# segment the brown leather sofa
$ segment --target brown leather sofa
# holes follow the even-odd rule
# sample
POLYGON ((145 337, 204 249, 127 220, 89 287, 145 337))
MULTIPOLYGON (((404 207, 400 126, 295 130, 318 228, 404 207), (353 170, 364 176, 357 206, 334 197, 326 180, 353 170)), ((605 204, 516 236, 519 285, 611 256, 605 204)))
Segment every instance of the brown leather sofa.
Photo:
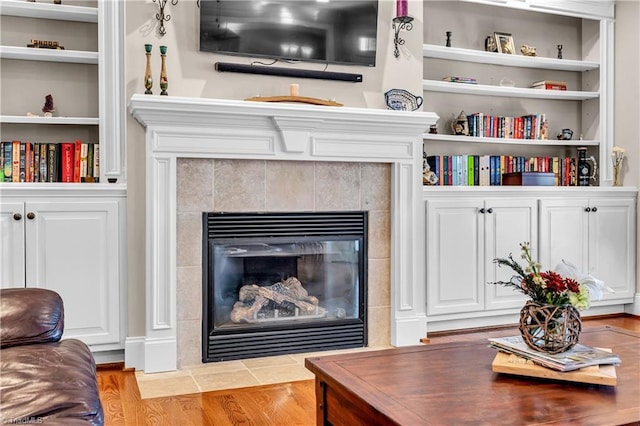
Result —
POLYGON ((64 324, 63 302, 58 294, 50 290, 34 288, 0 289, 0 424, 91 425, 102 425, 104 415, 98 392, 95 361, 87 345, 76 339, 61 340, 64 324))

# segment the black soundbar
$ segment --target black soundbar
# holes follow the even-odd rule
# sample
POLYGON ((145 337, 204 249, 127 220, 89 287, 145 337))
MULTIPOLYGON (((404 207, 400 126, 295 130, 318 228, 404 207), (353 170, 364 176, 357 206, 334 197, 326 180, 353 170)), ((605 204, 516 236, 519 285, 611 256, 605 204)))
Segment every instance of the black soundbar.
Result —
POLYGON ((306 78, 343 81, 352 82, 363 82, 362 74, 309 70, 266 66, 238 64, 221 62, 215 62, 215 69, 220 72, 230 72, 254 74, 288 77, 306 78))

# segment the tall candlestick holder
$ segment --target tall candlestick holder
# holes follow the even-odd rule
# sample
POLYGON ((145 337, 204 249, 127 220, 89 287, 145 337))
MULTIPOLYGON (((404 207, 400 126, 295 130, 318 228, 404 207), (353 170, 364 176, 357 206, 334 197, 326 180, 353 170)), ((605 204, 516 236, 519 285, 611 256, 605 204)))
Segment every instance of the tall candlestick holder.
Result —
POLYGON ((160 95, 168 95, 167 89, 168 87, 168 82, 166 70, 166 65, 165 63, 167 47, 165 46, 160 46, 161 58, 160 86, 161 91, 160 95))
POLYGON ((153 82, 151 67, 151 58, 152 44, 145 44, 146 60, 146 67, 145 71, 144 80, 145 94, 152 94, 152 90, 153 82))
POLYGON ((400 54, 399 50, 399 46, 404 45, 405 40, 399 36, 400 31, 404 30, 410 32, 413 26, 412 22, 414 18, 407 16, 398 16, 392 19, 392 26, 394 30, 394 57, 399 58, 400 54))

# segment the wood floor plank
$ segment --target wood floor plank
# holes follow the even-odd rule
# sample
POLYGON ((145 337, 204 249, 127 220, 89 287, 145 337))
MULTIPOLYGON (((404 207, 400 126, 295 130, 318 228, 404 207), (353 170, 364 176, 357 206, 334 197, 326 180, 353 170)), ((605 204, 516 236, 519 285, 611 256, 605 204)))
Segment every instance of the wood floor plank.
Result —
MULTIPOLYGON (((287 425, 308 426, 315 425, 315 384, 312 380, 248 388, 236 389, 160 398, 141 399, 134 371, 111 369, 98 369, 98 380, 100 396, 105 412, 105 424, 109 426, 131 425, 135 426, 160 425, 200 426, 205 425, 236 426, 241 425, 276 426, 287 425)), ((519 333, 515 327, 490 330, 476 330, 472 333, 439 333, 430 337, 430 344, 478 339, 519 333)), ((621 315, 619 316, 583 319, 583 327, 607 325, 640 332, 640 316, 621 315)))

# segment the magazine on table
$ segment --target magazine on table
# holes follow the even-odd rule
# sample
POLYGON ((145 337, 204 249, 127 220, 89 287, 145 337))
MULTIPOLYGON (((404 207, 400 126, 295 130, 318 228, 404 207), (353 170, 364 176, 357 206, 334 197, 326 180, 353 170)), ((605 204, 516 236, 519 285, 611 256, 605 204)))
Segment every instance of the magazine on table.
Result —
POLYGON ((621 361, 618 355, 612 353, 605 350, 584 345, 578 344, 569 350, 558 354, 551 354, 544 352, 534 350, 528 347, 521 336, 511 336, 500 338, 489 338, 490 347, 519 356, 542 366, 563 372, 572 371, 589 366, 607 364, 619 365, 621 361))

